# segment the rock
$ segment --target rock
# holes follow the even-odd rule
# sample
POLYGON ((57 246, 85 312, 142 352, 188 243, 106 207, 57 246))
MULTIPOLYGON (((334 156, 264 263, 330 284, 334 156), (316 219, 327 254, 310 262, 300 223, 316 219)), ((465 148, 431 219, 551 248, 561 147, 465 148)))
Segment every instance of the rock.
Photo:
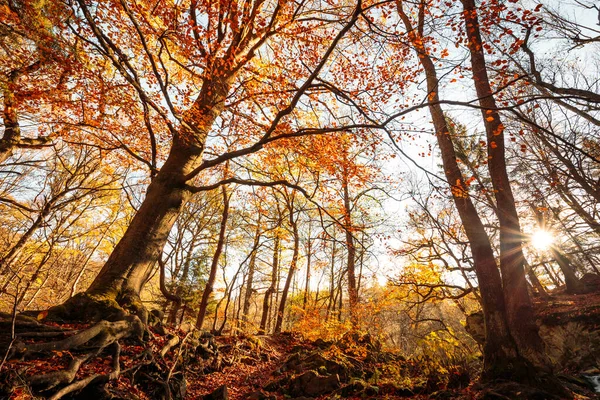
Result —
POLYGON ((546 351, 554 366, 563 369, 578 370, 587 369, 596 365, 600 365, 600 330, 590 331, 588 326, 580 322, 567 322, 562 325, 541 325, 539 332, 546 345, 546 351))
POLYGON ((341 395, 342 398, 346 398, 354 395, 358 395, 365 391, 368 386, 364 381, 356 380, 351 383, 343 387, 335 393, 341 395))
POLYGON ((276 400, 277 397, 274 395, 270 395, 265 393, 261 391, 254 391, 256 392, 252 392, 245 395, 244 399, 249 400, 276 400))
POLYGON ((293 396, 318 396, 324 394, 333 392, 340 387, 339 375, 335 374, 327 376, 320 376, 314 371, 308 371, 291 379, 290 384, 288 389, 288 393, 293 396))
POLYGON ((466 316, 466 322, 465 329, 477 343, 482 345, 485 341, 485 337, 484 320, 483 312, 479 311, 466 316))
POLYGON ((587 293, 598 292, 600 291, 600 275, 595 274, 591 273, 587 273, 582 276, 581 280, 580 280, 584 287, 584 291, 587 293))
POLYGON ((300 353, 296 353, 289 357, 282 368, 282 371, 290 370, 297 373, 309 370, 318 370, 322 375, 329 374, 337 374, 343 382, 348 379, 348 368, 343 364, 327 359, 318 351, 313 351, 304 356, 300 353))
POLYGON ((277 380, 272 381, 266 384, 263 388, 264 389, 270 392, 275 392, 288 385, 289 381, 289 377, 286 376, 282 378, 277 380))
POLYGON ((219 387, 216 390, 209 394, 204 396, 202 400, 227 400, 229 399, 227 385, 223 385, 219 387))
MULTIPOLYGON (((556 295, 552 297, 550 302, 536 303, 536 315, 539 328, 539 333, 545 345, 546 352, 555 370, 583 371, 587 369, 596 368, 600 365, 600 308, 597 294, 588 294, 575 296, 564 296, 556 295)), ((484 344, 485 340, 483 312, 477 312, 467 316, 465 330, 480 344, 484 344)), ((587 278, 590 282, 593 278, 587 278)))

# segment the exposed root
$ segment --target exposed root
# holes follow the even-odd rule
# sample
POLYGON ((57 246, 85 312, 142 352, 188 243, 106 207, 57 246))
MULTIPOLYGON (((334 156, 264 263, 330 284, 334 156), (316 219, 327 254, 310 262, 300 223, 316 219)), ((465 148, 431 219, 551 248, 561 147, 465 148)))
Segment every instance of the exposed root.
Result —
POLYGON ((21 341, 15 342, 11 350, 10 358, 31 356, 39 352, 59 351, 74 350, 84 345, 88 345, 89 347, 104 348, 122 338, 130 336, 141 338, 144 330, 144 326, 138 318, 134 316, 128 316, 125 320, 113 322, 102 321, 91 327, 81 332, 62 340, 45 343, 26 344, 21 341))
POLYGON ((69 299, 63 304, 50 308, 47 313, 46 320, 59 322, 64 321, 75 321, 96 322, 104 320, 107 321, 117 321, 125 319, 128 314, 114 299, 89 295, 85 293, 79 293, 69 299))
MULTIPOLYGON (((106 385, 111 381, 126 375, 125 384, 133 388, 142 388, 147 397, 176 400, 184 398, 186 390, 185 369, 195 356, 198 343, 197 332, 191 332, 185 338, 174 332, 168 340, 155 327, 153 332, 135 315, 125 313, 123 319, 112 321, 103 320, 82 329, 70 324, 69 329, 41 323, 38 319, 46 316, 46 312, 29 314, 37 317, 21 316, 15 324, 15 340, 5 347, 10 366, 0 371, 0 381, 4 382, 0 390, 0 397, 31 390, 32 395, 57 400, 65 397, 74 398, 108 398, 117 393, 122 396, 122 385, 106 385), (102 359, 108 355, 112 358, 112 368, 108 371, 102 359), (64 363, 64 369, 56 370, 56 365, 64 363), (27 377, 28 371, 35 372, 27 377)), ((0 342, 6 339, 4 332, 0 331, 0 342)), ((0 315, 0 325, 4 322, 0 315)))
POLYGON ((93 384, 96 385, 104 384, 119 377, 121 372, 119 359, 121 348, 118 342, 114 341, 111 345, 113 350, 112 359, 112 371, 108 374, 95 374, 83 379, 70 384, 61 389, 52 396, 49 400, 57 400, 70 393, 82 390, 88 386, 93 384))
POLYGON ((54 388, 57 386, 71 383, 74 379, 82 364, 97 354, 98 352, 87 354, 81 357, 77 357, 72 360, 66 370, 51 372, 50 373, 34 375, 28 379, 30 385, 40 391, 46 391, 54 388))

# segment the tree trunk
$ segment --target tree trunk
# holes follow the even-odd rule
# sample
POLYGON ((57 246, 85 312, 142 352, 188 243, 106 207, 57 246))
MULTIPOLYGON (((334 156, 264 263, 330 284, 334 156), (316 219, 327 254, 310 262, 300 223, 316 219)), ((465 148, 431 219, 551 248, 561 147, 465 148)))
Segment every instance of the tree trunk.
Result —
POLYGON ((309 225, 308 237, 307 248, 307 267, 305 284, 303 302, 303 310, 306 310, 310 291, 311 266, 312 252, 312 247, 311 230, 309 225))
POLYGON ((260 213, 257 220, 257 225, 252 249, 248 266, 248 273, 242 313, 242 321, 244 329, 245 329, 249 319, 248 317, 250 306, 251 299, 253 291, 253 282, 256 263, 258 249, 260 242, 261 232, 261 228, 260 224, 261 222, 260 213))
POLYGON ((212 293, 217 271, 218 270, 219 262, 225 242, 226 227, 229 214, 229 196, 225 187, 223 185, 222 189, 223 205, 223 209, 218 240, 211 264, 209 275, 202 297, 196 322, 196 328, 201 330, 203 324, 210 296, 212 293))
POLYGON ((356 328, 358 324, 357 310, 358 302, 358 290, 356 280, 356 251, 353 233, 353 229, 351 214, 351 208, 349 190, 348 173, 344 164, 342 176, 343 197, 344 207, 344 227, 347 250, 347 271, 348 283, 349 305, 349 309, 352 326, 356 328))
MULTIPOLYGON (((452 196, 470 245, 480 289, 481 301, 484 317, 486 338, 483 352, 484 358, 483 377, 487 379, 510 378, 522 372, 517 370, 523 363, 519 358, 516 346, 509 329, 502 283, 489 238, 477 211, 469 195, 467 186, 457 162, 457 158, 447 122, 439 102, 439 83, 434 63, 428 55, 421 39, 422 24, 418 32, 414 30, 408 16, 398 2, 399 14, 405 25, 420 61, 425 71, 430 102, 432 103, 429 107, 436 133, 436 137, 442 158, 445 176, 451 188, 452 196)), ((421 2, 420 14, 424 13, 424 6, 421 2)))
POLYGON ((276 318, 276 322, 274 330, 276 334, 281 332, 287 298, 293 276, 294 276, 297 265, 299 250, 299 235, 297 222, 297 218, 294 219, 293 199, 290 204, 289 209, 290 214, 289 221, 292 227, 293 239, 293 253, 291 262, 282 293, 276 318))
POLYGON ((509 328, 518 348, 519 354, 541 370, 550 371, 550 365, 540 338, 530 297, 528 292, 523 262, 522 237, 518 215, 506 167, 504 135, 504 126, 501 122, 488 75, 483 49, 475 0, 461 0, 464 9, 463 16, 466 25, 473 77, 473 81, 482 111, 482 115, 487 135, 488 165, 496 200, 500 230, 500 264, 509 328))
POLYGON ((335 288, 335 266, 336 246, 335 235, 331 237, 332 243, 332 248, 330 270, 330 275, 329 290, 328 303, 326 311, 326 321, 328 321, 330 317, 330 313, 335 312, 335 302, 334 298, 335 288))
POLYGON ((122 308, 129 308, 141 318, 143 322, 147 322, 147 312, 139 297, 142 287, 162 252, 170 231, 182 208, 192 195, 186 185, 191 173, 200 165, 207 136, 215 120, 222 111, 233 77, 221 71, 220 76, 214 75, 210 80, 206 78, 196 101, 184 114, 180 130, 174 133, 173 140, 169 155, 161 169, 154 177, 147 190, 146 196, 136 214, 100 272, 84 294, 74 296, 65 303, 50 310, 50 314, 65 318, 80 318, 85 319, 106 318, 99 314, 98 304, 101 303, 118 314, 122 312, 122 308))
MULTIPOLYGON (((262 312, 261 320, 259 330, 259 334, 265 334, 266 330, 267 322, 271 305, 272 294, 276 291, 278 276, 279 252, 279 247, 280 241, 279 234, 276 229, 275 232, 272 265, 271 282, 269 287, 265 293, 263 301, 262 312)), ((280 228, 282 222, 280 217, 278 221, 276 228, 280 228)))
POLYGON ((556 247, 552 246, 550 250, 553 257, 556 261, 560 268, 563 274, 567 292, 573 294, 579 294, 584 293, 584 286, 575 273, 568 258, 558 249, 556 247))

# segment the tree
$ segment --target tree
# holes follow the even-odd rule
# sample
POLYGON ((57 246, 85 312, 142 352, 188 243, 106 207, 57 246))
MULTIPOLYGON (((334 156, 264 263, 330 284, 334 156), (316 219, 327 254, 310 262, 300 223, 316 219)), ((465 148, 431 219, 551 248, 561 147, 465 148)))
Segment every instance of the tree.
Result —
MULTIPOLYGON (((215 121, 223 116, 232 87, 240 85, 236 91, 254 93, 251 87, 253 79, 245 80, 245 72, 260 67, 261 60, 256 55, 270 39, 282 32, 306 31, 299 21, 304 6, 288 2, 263 4, 259 1, 244 8, 231 2, 189 2, 186 13, 175 14, 173 9, 165 9, 153 19, 146 18, 153 10, 148 3, 133 7, 122 0, 100 4, 104 14, 93 12, 85 1, 76 1, 75 15, 82 17, 77 35, 82 36, 90 30, 93 37, 84 39, 114 67, 138 95, 150 140, 152 157, 148 164, 153 174, 146 196, 123 237, 86 293, 75 297, 50 313, 86 317, 87 304, 96 305, 100 302, 117 311, 122 307, 130 309, 146 321, 146 311, 139 299, 140 290, 162 251, 170 230, 182 208, 196 189, 189 183, 200 173, 227 160, 256 152, 272 141, 298 135, 283 124, 318 76, 338 44, 358 19, 361 9, 360 1, 336 32, 325 30, 331 37, 321 55, 315 55, 308 73, 304 70, 299 75, 305 80, 299 88, 295 88, 265 125, 253 126, 253 131, 259 130, 254 137, 240 138, 238 148, 223 152, 210 159, 203 158, 215 121), (180 69, 179 74, 201 81, 201 87, 191 103, 179 107, 168 88, 184 83, 169 81, 175 74, 172 68, 180 69), (170 138, 168 154, 159 170, 156 164, 157 145, 150 114, 158 116, 170 138), (100 15, 110 15, 122 24, 120 37, 114 39, 100 15), (179 58, 197 59, 200 71, 188 68, 179 58), (145 79, 156 83, 155 92, 146 89, 140 80, 142 72, 145 79), (140 65, 127 56, 132 50, 141 53, 140 65), (165 101, 168 111, 159 105, 159 101, 165 101), (150 48, 148 43, 157 43, 157 48, 150 48), (154 56, 155 49, 161 56, 154 56), (208 25, 202 25, 206 17, 208 25), (149 21, 158 19, 155 25, 149 21)), ((315 28, 309 31, 309 37, 319 31, 319 23, 307 23, 315 28)), ((186 94, 192 95, 190 84, 186 94)))
POLYGON ((516 376, 522 366, 508 325, 507 314, 501 279, 489 239, 477 211, 470 198, 467 184, 457 162, 457 157, 445 116, 439 102, 439 82, 434 64, 424 43, 425 2, 420 2, 418 7, 418 24, 415 28, 404 8, 402 2, 398 2, 398 11, 406 29, 407 35, 417 54, 426 74, 428 95, 431 103, 429 107, 435 128, 436 136, 441 153, 444 171, 457 209, 462 220, 462 224, 469 241, 480 288, 482 306, 484 313, 486 332, 486 341, 484 351, 484 377, 493 379, 499 376, 516 376))

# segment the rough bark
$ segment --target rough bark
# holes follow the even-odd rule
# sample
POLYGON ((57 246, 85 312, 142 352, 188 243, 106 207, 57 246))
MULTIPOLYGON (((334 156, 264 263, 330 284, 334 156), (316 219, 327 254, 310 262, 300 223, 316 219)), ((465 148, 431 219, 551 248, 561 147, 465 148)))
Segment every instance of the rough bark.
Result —
POLYGON ((170 152, 163 166, 149 185, 145 199, 122 237, 97 276, 85 293, 75 296, 50 312, 64 318, 87 319, 95 316, 94 303, 101 302, 109 303, 115 309, 121 308, 129 309, 138 315, 145 322, 147 318, 147 312, 139 299, 139 295, 146 278, 161 254, 171 229, 183 206, 189 199, 191 194, 186 185, 188 175, 201 163, 206 137, 215 120, 222 110, 230 85, 232 77, 215 75, 212 80, 206 80, 197 99, 191 108, 184 114, 182 127, 174 136, 170 152), (88 312, 85 304, 89 304, 92 309, 88 312), (72 307, 76 302, 79 307, 72 307), (85 297, 85 301, 77 297, 85 297))

